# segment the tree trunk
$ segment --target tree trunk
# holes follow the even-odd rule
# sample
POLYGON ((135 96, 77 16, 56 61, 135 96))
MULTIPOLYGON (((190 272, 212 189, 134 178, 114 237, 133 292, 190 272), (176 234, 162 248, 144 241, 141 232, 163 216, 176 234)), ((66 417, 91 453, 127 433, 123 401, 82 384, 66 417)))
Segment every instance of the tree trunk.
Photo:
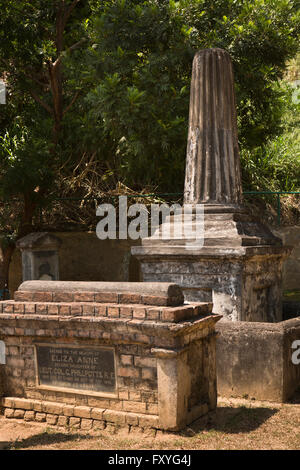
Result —
MULTIPOLYGON (((40 105, 44 107, 51 116, 54 122, 52 131, 53 133, 53 137, 54 149, 51 149, 51 153, 55 155, 55 149, 59 141, 62 127, 62 122, 64 114, 68 111, 79 95, 77 91, 64 110, 63 75, 62 56, 64 49, 64 33, 66 25, 73 10, 81 0, 75 0, 70 4, 66 4, 65 0, 61 0, 56 3, 55 36, 54 40, 56 48, 56 59, 49 60, 47 63, 47 75, 49 83, 46 84, 50 89, 52 96, 52 101, 51 105, 47 104, 34 90, 30 91, 32 96, 40 105)), ((85 37, 68 48, 69 52, 80 46, 86 39, 85 37)), ((41 82, 34 77, 31 78, 35 83, 38 82, 42 87, 44 86, 43 81, 41 82)))
MULTIPOLYGON (((54 142, 55 146, 58 142, 61 128, 61 123, 63 115, 63 98, 62 75, 62 71, 61 64, 59 61, 54 67, 52 64, 49 70, 50 80, 50 84, 53 97, 54 121, 54 142)), ((57 10, 56 23, 56 36, 55 40, 57 57, 59 58, 63 50, 64 40, 63 39, 65 25, 65 21, 64 17, 65 13, 65 6, 64 2, 60 2, 57 10)))
MULTIPOLYGON (((4 289, 9 289, 9 272, 10 264, 15 247, 15 243, 7 243, 3 242, 0 246, 0 300, 3 299, 4 289)), ((22 219, 19 227, 18 232, 16 239, 17 240, 32 232, 33 228, 32 221, 33 217, 36 207, 36 203, 32 201, 29 195, 24 195, 24 209, 22 219)), ((6 298, 8 298, 8 294, 6 292, 6 298)))
MULTIPOLYGON (((57 59, 56 63, 48 62, 49 81, 53 102, 51 107, 39 97, 39 93, 32 92, 33 98, 46 109, 52 116, 54 120, 53 131, 53 135, 54 149, 51 153, 55 153, 55 148, 58 143, 62 125, 63 113, 63 74, 61 60, 61 56, 64 46, 64 32, 66 24, 73 10, 81 0, 73 0, 73 2, 67 4, 65 0, 59 0, 56 4, 55 40, 57 59)), ((3 289, 8 288, 9 278, 9 268, 12 256, 15 249, 15 244, 0 243, 0 300, 3 289)), ((24 194, 24 211, 16 239, 17 240, 23 237, 33 231, 32 220, 36 208, 36 204, 29 195, 24 194)), ((69 48, 72 50, 80 45, 82 41, 80 41, 69 48)), ((76 99, 79 93, 77 93, 67 108, 68 109, 76 99)))
POLYGON ((0 300, 6 299, 9 297, 7 292, 4 292, 5 289, 8 289, 9 279, 9 269, 12 256, 15 249, 15 244, 11 244, 0 247, 0 300))
POLYGON ((24 209, 21 220, 16 239, 18 240, 33 231, 33 226, 32 221, 35 210, 37 205, 36 204, 32 199, 31 195, 29 194, 24 194, 24 209))

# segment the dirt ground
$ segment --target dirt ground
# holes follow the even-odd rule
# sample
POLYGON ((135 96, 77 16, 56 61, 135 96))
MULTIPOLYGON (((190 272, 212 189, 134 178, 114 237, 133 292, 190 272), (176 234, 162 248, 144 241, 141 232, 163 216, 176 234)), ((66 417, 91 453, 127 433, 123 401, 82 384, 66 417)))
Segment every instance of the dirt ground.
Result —
POLYGON ((154 450, 276 450, 300 450, 300 393, 296 393, 290 403, 282 404, 242 399, 229 399, 219 398, 217 410, 196 421, 190 426, 180 433, 165 433, 159 432, 154 436, 120 430, 113 434, 107 431, 83 431, 52 427, 45 423, 33 423, 15 419, 6 419, 0 415, 0 448, 10 450, 154 450))

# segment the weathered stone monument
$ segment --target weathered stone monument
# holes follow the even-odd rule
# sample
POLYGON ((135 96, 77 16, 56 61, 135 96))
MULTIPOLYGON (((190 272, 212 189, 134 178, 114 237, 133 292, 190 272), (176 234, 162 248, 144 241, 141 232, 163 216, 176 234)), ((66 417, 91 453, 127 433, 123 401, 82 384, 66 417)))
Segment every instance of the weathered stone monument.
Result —
MULTIPOLYGON (((200 301, 213 300, 214 312, 221 314, 227 319, 237 321, 259 321, 274 322, 282 320, 281 297, 281 272, 283 260, 288 255, 288 249, 282 247, 281 240, 275 237, 268 228, 250 216, 242 204, 242 191, 233 72, 230 56, 226 51, 219 49, 208 49, 197 52, 194 58, 192 74, 184 196, 184 203, 193 206, 204 204, 204 244, 197 246, 197 242, 191 244, 189 238, 168 241, 150 237, 142 240, 142 246, 132 247, 132 252, 140 261, 143 281, 162 281, 175 282, 182 287, 187 301, 200 301)), ((176 225, 176 214, 172 220, 176 225)))
POLYGON ((215 409, 217 401, 215 339, 215 325, 221 316, 212 314, 212 303, 183 304, 183 295, 180 286, 168 283, 152 283, 36 281, 28 281, 21 284, 13 300, 0 302, 0 343, 5 350, 0 367, 0 404, 7 418, 20 418, 29 421, 46 422, 53 425, 101 429, 115 427, 173 430, 179 430, 209 411, 215 409))
POLYGON ((46 232, 34 232, 36 233, 31 233, 17 241, 17 248, 21 249, 22 257, 22 273, 23 281, 32 280, 59 280, 59 264, 58 251, 61 244, 61 240, 53 234, 46 232))
MULTIPOLYGON (((213 301, 213 311, 224 316, 216 328, 219 334, 217 342, 217 371, 218 393, 224 396, 247 396, 262 399, 286 401, 300 385, 300 370, 298 365, 292 361, 293 343, 300 333, 300 319, 282 321, 281 298, 282 294, 281 275, 283 261, 290 251, 287 247, 283 248, 281 240, 275 237, 266 226, 251 217, 243 206, 233 71, 229 54, 222 49, 208 49, 197 52, 194 58, 192 74, 184 196, 184 203, 189 205, 194 217, 194 224, 199 223, 195 215, 196 204, 202 204, 204 208, 204 222, 203 239, 197 241, 188 236, 182 238, 165 240, 159 237, 143 238, 141 246, 133 247, 131 252, 140 260, 143 281, 175 282, 182 287, 186 301, 213 301)), ((162 223, 157 233, 163 233, 164 224, 172 222, 176 226, 181 218, 176 215, 170 216, 162 223)))

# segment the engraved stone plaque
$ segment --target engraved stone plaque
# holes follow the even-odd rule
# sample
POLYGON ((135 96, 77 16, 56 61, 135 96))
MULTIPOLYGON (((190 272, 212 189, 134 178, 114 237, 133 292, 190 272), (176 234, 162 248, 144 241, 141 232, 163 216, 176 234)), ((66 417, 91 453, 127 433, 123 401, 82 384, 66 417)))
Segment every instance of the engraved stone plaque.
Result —
POLYGON ((114 350, 106 348, 73 347, 62 345, 36 345, 37 368, 39 385, 55 387, 75 389, 83 391, 114 393, 116 388, 115 369, 114 350))

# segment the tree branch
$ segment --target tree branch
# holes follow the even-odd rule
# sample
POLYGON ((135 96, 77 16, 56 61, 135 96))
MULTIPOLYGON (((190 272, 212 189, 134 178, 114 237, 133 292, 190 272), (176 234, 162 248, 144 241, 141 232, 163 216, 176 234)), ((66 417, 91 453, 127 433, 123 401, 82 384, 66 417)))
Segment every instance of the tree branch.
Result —
POLYGON ((24 73, 25 77, 32 81, 33 81, 39 85, 44 88, 48 88, 49 90, 50 86, 49 83, 42 82, 36 78, 32 75, 30 75, 26 73, 24 73))
POLYGON ((9 67, 9 61, 4 59, 5 58, 2 58, 0 59, 3 64, 7 67, 9 67))
POLYGON ((63 17, 63 22, 64 28, 73 10, 77 4, 81 0, 74 0, 71 4, 66 10, 63 17))
POLYGON ((82 38, 81 40, 74 44, 64 51, 63 51, 52 65, 53 70, 54 69, 60 64, 62 60, 64 55, 67 53, 68 53, 77 48, 83 43, 88 40, 86 38, 82 38))
POLYGON ((30 93, 35 100, 37 102, 52 115, 53 115, 53 111, 51 107, 42 100, 34 91, 30 91, 30 93))
POLYGON ((80 92, 78 90, 74 96, 69 104, 65 109, 63 112, 63 116, 68 112, 71 107, 75 102, 79 96, 80 92))
POLYGON ((33 77, 29 77, 29 76, 27 77, 32 79, 30 80, 32 80, 36 83, 40 85, 40 86, 44 88, 48 88, 49 90, 50 86, 50 85, 46 83, 42 82, 37 79, 33 77))

